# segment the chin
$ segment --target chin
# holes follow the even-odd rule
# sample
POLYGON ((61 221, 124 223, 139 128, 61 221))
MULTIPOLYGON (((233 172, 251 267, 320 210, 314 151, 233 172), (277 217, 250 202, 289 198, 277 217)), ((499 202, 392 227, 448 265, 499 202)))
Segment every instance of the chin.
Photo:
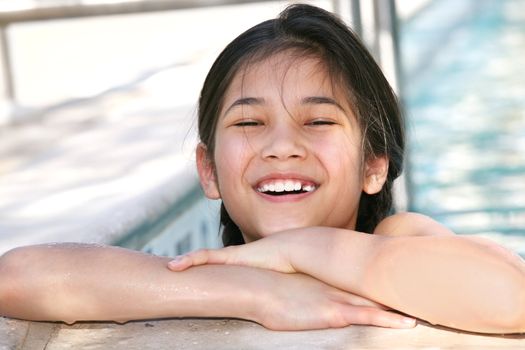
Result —
POLYGON ((307 227, 316 226, 310 223, 300 222, 289 222, 287 223, 283 223, 276 225, 265 225, 263 229, 259 230, 259 234, 258 236, 262 238, 263 237, 269 236, 276 233, 289 230, 307 227))

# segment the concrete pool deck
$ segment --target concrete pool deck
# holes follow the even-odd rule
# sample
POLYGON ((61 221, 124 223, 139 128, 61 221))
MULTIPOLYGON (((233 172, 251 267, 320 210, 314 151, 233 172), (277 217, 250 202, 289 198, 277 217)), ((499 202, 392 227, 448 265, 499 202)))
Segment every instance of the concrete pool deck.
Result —
POLYGON ((32 322, 4 319, 0 324, 0 332, 7 335, 0 342, 0 349, 60 350, 65 349, 120 349, 124 350, 145 349, 211 349, 215 350, 230 349, 393 349, 483 349, 487 348, 508 349, 523 349, 525 342, 525 336, 516 335, 498 336, 490 336, 464 333, 440 329, 421 324, 410 330, 399 330, 362 326, 352 326, 340 329, 286 332, 271 331, 253 322, 227 319, 181 319, 132 322, 122 325, 111 323, 80 323, 70 326, 61 324, 32 322))
POLYGON ((145 349, 283 349, 421 349, 483 349, 487 348, 504 349, 523 349, 525 342, 525 336, 514 335, 502 336, 491 336, 463 333, 435 328, 421 324, 410 330, 399 330, 362 326, 352 326, 340 329, 288 332, 270 331, 252 322, 226 319, 190 319, 160 320, 133 322, 122 325, 111 323, 80 323, 70 326, 61 324, 32 322, 4 319, 0 324, 0 332, 7 335, 0 342, 0 349, 60 350, 65 349, 120 349, 124 350, 145 349))

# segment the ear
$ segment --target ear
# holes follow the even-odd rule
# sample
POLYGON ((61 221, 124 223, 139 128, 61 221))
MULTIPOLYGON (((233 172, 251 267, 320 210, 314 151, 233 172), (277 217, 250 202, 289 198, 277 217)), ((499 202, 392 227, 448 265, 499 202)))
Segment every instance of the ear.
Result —
POLYGON ((220 195, 217 182, 216 180, 215 171, 212 160, 208 156, 208 152, 206 147, 203 143, 199 143, 196 150, 196 156, 197 168, 201 186, 207 198, 212 199, 221 199, 220 195))
POLYGON ((380 192, 382 188, 386 181, 388 173, 388 159, 385 155, 367 160, 365 166, 364 172, 363 189, 364 192, 371 195, 380 192))

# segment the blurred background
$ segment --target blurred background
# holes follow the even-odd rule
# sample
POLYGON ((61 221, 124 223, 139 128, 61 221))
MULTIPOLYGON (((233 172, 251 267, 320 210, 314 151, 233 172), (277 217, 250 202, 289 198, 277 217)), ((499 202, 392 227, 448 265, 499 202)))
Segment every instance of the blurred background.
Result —
MULTIPOLYGON (((205 74, 220 50, 233 38, 256 23, 274 17, 292 1, 175 0, 0 0, 0 253, 19 245, 57 241, 79 241, 117 244, 170 256, 201 246, 218 246, 218 203, 203 199, 194 169, 196 103, 205 74)), ((406 115, 409 142, 405 175, 396 183, 396 207, 428 214, 460 233, 485 235, 525 255, 525 67, 525 0, 323 0, 307 2, 338 13, 364 40, 402 100, 406 115)))

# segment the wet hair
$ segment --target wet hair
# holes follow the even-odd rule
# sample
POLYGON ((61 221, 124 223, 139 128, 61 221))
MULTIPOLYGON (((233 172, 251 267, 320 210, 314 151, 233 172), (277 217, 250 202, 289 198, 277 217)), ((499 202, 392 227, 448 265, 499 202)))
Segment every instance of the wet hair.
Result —
MULTIPOLYGON (((360 199, 356 226, 356 230, 371 233, 380 221, 392 212, 393 200, 392 189, 394 180, 400 175, 403 166, 404 146, 404 125, 397 98, 376 62, 358 38, 339 18, 327 11, 310 5, 296 4, 288 7, 275 19, 265 21, 247 30, 230 43, 217 58, 206 77, 199 100, 198 117, 198 129, 201 142, 206 146, 209 159, 213 161, 216 128, 225 93, 236 74, 244 67, 284 51, 294 51, 319 58, 325 65, 332 80, 340 83, 348 95, 348 99, 360 126, 363 143, 363 160, 386 156, 389 161, 387 180, 380 192, 372 195, 362 192, 360 199)), ((221 209, 222 239, 225 246, 243 244, 244 240, 240 230, 230 217, 223 203, 221 209)))

